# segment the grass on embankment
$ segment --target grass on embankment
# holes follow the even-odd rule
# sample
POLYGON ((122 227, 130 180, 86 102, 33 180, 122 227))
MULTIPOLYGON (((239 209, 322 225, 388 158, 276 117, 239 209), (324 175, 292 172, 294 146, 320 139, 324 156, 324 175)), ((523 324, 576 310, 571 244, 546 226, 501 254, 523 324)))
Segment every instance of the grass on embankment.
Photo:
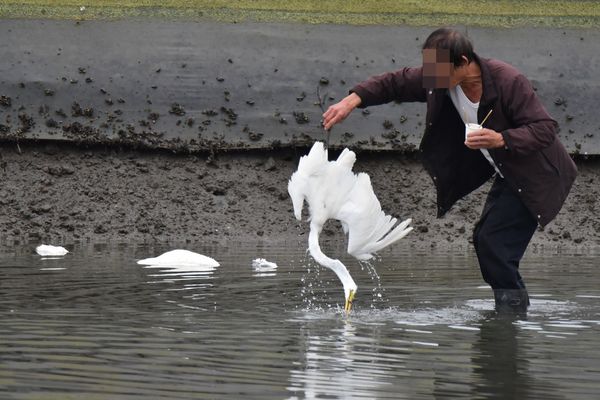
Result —
POLYGON ((403 25, 426 26, 451 25, 470 25, 492 27, 531 26, 600 28, 600 1, 560 0, 460 0, 456 1, 438 0, 245 0, 238 1, 218 0, 121 0, 103 0, 87 2, 83 0, 3 0, 0 6, 0 18, 104 19, 135 18, 142 17, 199 20, 205 19, 225 22, 244 21, 271 22, 322 23, 369 25, 403 25))

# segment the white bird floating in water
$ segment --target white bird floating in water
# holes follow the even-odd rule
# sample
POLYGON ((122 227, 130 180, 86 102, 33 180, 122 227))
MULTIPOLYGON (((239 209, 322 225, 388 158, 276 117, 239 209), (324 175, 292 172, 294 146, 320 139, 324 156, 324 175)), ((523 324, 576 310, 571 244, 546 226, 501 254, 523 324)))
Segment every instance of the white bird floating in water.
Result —
POLYGON ((176 266, 182 267, 187 266, 191 267, 196 266, 218 267, 220 264, 215 260, 209 257, 186 250, 176 249, 165 253, 157 257, 144 259, 137 261, 137 263, 142 265, 161 266, 169 267, 176 266))
POLYGON ((43 244, 36 247, 36 253, 41 256, 63 256, 65 255, 70 252, 64 248, 60 246, 46 245, 43 244))
POLYGON ((276 263, 265 260, 267 259, 261 258, 257 258, 252 261, 252 266, 256 272, 271 272, 276 271, 278 267, 276 263))
POLYGON ((346 148, 335 161, 328 161, 328 153, 322 142, 315 142, 308 155, 301 157, 297 171, 291 177, 288 184, 288 191, 292 199, 295 217, 300 221, 304 200, 308 203, 310 214, 309 251, 313 258, 320 264, 333 270, 343 284, 345 296, 345 310, 349 313, 356 292, 357 286, 343 263, 336 259, 332 259, 323 254, 319 246, 318 237, 325 223, 329 218, 341 221, 344 233, 348 234, 348 253, 359 260, 367 260, 373 257, 374 253, 401 239, 412 230, 410 218, 395 226, 397 219, 385 214, 372 188, 369 176, 365 173, 356 174, 351 170, 356 160, 355 153, 346 148))

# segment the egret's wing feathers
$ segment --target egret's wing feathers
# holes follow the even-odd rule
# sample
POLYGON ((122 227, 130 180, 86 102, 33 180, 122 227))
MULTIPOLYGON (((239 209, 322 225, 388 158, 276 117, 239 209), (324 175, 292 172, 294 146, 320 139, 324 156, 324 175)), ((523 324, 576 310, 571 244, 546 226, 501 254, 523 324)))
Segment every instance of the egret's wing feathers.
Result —
POLYGON ((325 167, 328 163, 327 156, 327 152, 322 143, 316 142, 313 146, 308 154, 300 158, 297 171, 293 173, 288 183, 288 192, 292 200, 294 210, 294 214, 297 220, 301 220, 301 214, 305 199, 313 197, 314 187, 314 181, 318 176, 322 174, 325 167))
POLYGON ((335 162, 337 165, 351 171, 356 160, 356 154, 348 149, 349 148, 345 148, 339 156, 335 162))
POLYGON ((321 172, 322 167, 328 163, 328 153, 324 146, 322 142, 316 142, 313 146, 308 154, 300 158, 299 164, 298 171, 302 171, 303 174, 310 175, 321 172))
POLYGON ((304 203, 305 197, 304 193, 306 184, 302 178, 294 173, 290 179, 288 183, 288 192, 292 201, 294 213, 294 215, 297 220, 301 220, 301 215, 304 203))
POLYGON ((397 219, 384 213, 376 196, 373 191, 369 176, 363 173, 356 175, 355 183, 350 193, 349 199, 341 208, 336 218, 342 221, 347 226, 348 234, 348 253, 359 259, 368 259, 372 257, 372 253, 376 252, 392 244, 409 233, 412 228, 406 229, 411 220, 405 221, 396 227, 397 219))

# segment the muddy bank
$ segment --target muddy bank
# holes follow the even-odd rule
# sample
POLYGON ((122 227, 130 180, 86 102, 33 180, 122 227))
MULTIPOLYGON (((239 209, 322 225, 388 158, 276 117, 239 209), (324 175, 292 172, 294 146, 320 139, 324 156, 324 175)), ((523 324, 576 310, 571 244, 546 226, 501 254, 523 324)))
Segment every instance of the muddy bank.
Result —
MULTIPOLYGON (((308 226, 293 219, 292 206, 287 193, 287 181, 295 169, 299 158, 307 149, 184 155, 158 151, 146 151, 102 147, 84 148, 65 143, 20 144, 20 155, 15 143, 1 143, 0 173, 3 183, 0 193, 0 239, 4 244, 49 242, 68 245, 79 242, 213 242, 225 244, 229 241, 261 240, 266 242, 305 241, 308 226)), ((416 228, 404 241, 422 247, 456 245, 468 247, 473 226, 481 210, 488 185, 459 202, 444 219, 435 219, 434 189, 416 156, 387 153, 361 152, 354 170, 367 172, 385 211, 401 218, 412 217, 416 228)), ((556 220, 534 236, 534 245, 591 247, 600 245, 600 186, 600 160, 579 160, 580 175, 565 206, 556 220)), ((324 238, 342 239, 341 228, 332 221, 324 230, 324 238)))

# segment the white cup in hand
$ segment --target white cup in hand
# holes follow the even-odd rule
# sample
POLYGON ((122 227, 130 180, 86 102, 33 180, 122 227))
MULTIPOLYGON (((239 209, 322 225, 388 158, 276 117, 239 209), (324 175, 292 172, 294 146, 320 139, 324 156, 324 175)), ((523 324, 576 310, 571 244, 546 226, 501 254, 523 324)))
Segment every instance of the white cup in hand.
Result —
POLYGON ((469 134, 474 131, 477 131, 482 129, 482 125, 481 125, 474 123, 468 123, 466 124, 465 125, 465 140, 467 139, 469 134))

